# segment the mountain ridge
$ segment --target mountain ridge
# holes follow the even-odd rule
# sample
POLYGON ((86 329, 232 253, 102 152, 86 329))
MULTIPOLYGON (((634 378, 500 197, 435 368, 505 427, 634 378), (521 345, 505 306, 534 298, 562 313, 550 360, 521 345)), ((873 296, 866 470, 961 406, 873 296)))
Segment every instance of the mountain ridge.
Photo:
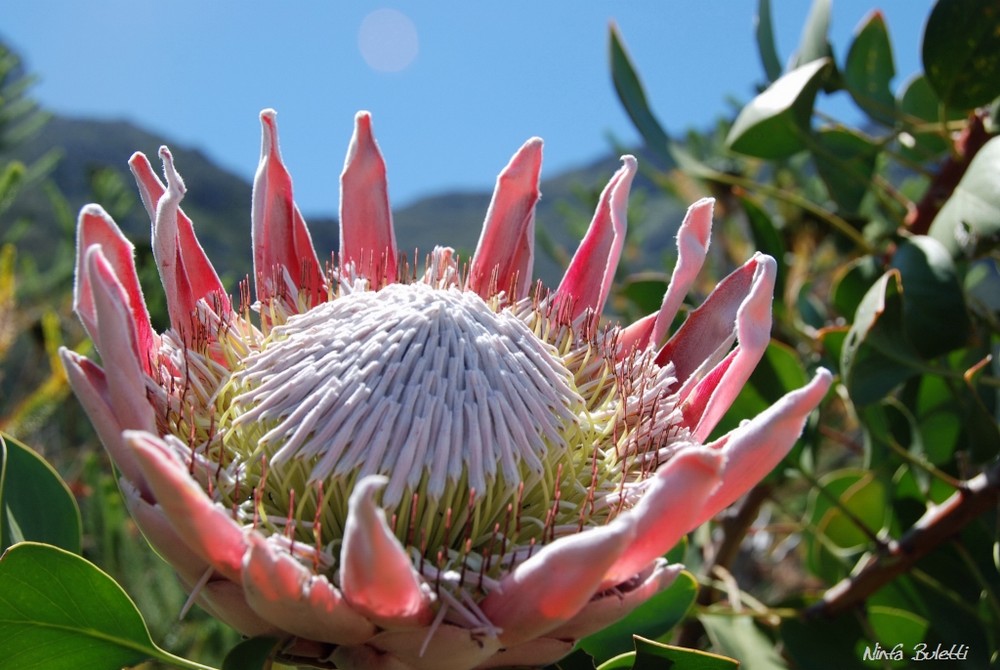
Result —
MULTIPOLYGON (((8 152, 10 157, 30 164, 55 148, 63 154, 49 176, 63 194, 72 213, 95 198, 91 177, 101 171, 109 171, 135 194, 130 201, 126 193, 114 217, 132 241, 149 244, 149 221, 133 186, 126 160, 137 150, 153 158, 161 145, 168 144, 187 187, 183 208, 195 223, 200 242, 228 285, 251 272, 250 229, 251 183, 217 164, 200 149, 180 144, 126 120, 101 120, 53 115, 40 133, 8 152)), ((563 260, 574 250, 591 215, 588 209, 619 164, 610 154, 587 165, 543 178, 536 218, 540 249, 536 252, 534 276, 552 287, 557 284, 563 270, 556 256, 563 260), (555 249, 557 253, 542 253, 542 249, 555 249)), ((393 211, 398 248, 412 257, 415 248, 421 257, 437 245, 454 247, 465 259, 475 248, 492 194, 488 191, 446 191, 418 199, 393 211)), ((43 258, 54 234, 50 200, 39 188, 23 194, 4 218, 32 220, 33 224, 19 236, 18 245, 43 258)), ((639 176, 632 190, 642 190, 647 213, 652 199, 663 233, 655 236, 669 243, 683 212, 639 176)), ((306 216, 315 247, 322 258, 338 247, 338 224, 334 217, 306 216)), ((663 249, 646 249, 656 257, 663 249)))

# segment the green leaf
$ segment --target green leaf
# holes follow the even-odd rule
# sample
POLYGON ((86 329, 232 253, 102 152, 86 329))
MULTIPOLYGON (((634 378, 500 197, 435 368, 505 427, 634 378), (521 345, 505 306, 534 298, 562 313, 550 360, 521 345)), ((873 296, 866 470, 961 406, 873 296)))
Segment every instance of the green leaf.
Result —
POLYGON ((891 648, 898 644, 903 644, 903 649, 911 650, 918 644, 923 641, 928 628, 928 620, 918 615, 898 608, 874 605, 868 608, 868 619, 877 640, 881 641, 883 645, 891 648))
POLYGON ((575 649, 572 653, 556 662, 545 667, 545 670, 595 670, 595 663, 593 658, 583 650, 579 649, 575 649))
POLYGON ((979 0, 938 0, 927 21, 922 42, 922 54, 924 70, 931 85, 947 106, 969 109, 988 103, 1000 94, 1000 4, 979 0))
MULTIPOLYGON (((839 484, 846 487, 838 498, 839 506, 828 505, 820 518, 813 520, 817 530, 821 532, 837 547, 846 552, 851 552, 863 548, 870 540, 870 534, 877 534, 887 524, 888 496, 884 485, 869 472, 858 473, 850 471, 845 473, 839 472, 835 475, 842 478, 839 484)), ((827 485, 828 481, 825 477, 822 481, 827 492, 831 492, 827 485)))
POLYGON ((846 214, 856 214, 864 197, 869 191, 875 171, 879 147, 862 135, 853 131, 837 128, 824 128, 815 134, 816 144, 812 151, 817 169, 839 211, 846 214))
POLYGON ((748 155, 766 159, 776 159, 790 156, 806 148, 806 141, 815 97, 824 75, 830 70, 831 62, 830 58, 821 58, 801 66, 785 74, 742 109, 730 130, 726 140, 728 147, 734 151, 748 155))
POLYGON ((782 68, 775 45, 771 12, 770 0, 759 0, 757 12, 755 19, 755 34, 758 50, 768 81, 773 81, 781 76, 782 68))
POLYGON ((116 670, 152 658, 184 668, 207 670, 205 666, 173 656, 160 649, 152 642, 142 617, 130 599, 114 580, 83 558, 59 548, 37 543, 22 543, 9 548, 0 560, 0 659, 17 659, 18 670, 116 670))
POLYGON ((694 603, 698 590, 697 581, 688 571, 682 571, 668 588, 650 599, 631 612, 628 616, 611 626, 580 641, 578 646, 590 654, 599 662, 627 652, 634 648, 632 636, 636 635, 651 639, 660 639, 682 620, 694 603))
POLYGON ((738 198, 746 214, 756 249, 775 258, 777 263, 777 275, 775 289, 775 295, 783 295, 788 269, 785 260, 786 247, 780 233, 768 213, 757 201, 750 197, 745 196, 738 198))
POLYGON ((924 162, 933 159, 949 149, 951 143, 944 122, 963 119, 965 115, 959 110, 945 108, 924 75, 920 74, 915 76, 904 85, 899 97, 898 108, 904 119, 906 131, 900 135, 899 144, 903 155, 912 161, 924 162), (919 132, 911 127, 915 124, 938 124, 934 129, 919 132), (946 115, 941 118, 942 110, 946 115))
POLYGON ((927 236, 914 236, 902 244, 893 256, 891 267, 899 270, 903 286, 903 320, 906 333, 920 355, 926 358, 936 357, 963 346, 969 337, 970 323, 962 291, 952 259, 945 248, 936 240, 927 236))
POLYGON ((799 48, 794 57, 794 63, 796 67, 812 62, 818 59, 830 57, 833 53, 828 39, 830 20, 831 0, 814 0, 801 35, 799 48))
MULTIPOLYGON (((633 670, 664 670, 668 668, 672 670, 735 670, 740 667, 740 661, 719 655, 697 650, 671 646, 659 643, 636 636, 634 640, 635 646, 635 664, 631 666, 633 670)), ((754 668, 753 664, 747 667, 754 668)))
POLYGON ((621 289, 621 294, 643 315, 654 313, 660 309, 669 281, 669 276, 661 273, 651 272, 632 274, 626 279, 621 289))
POLYGON ((775 649, 775 643, 760 630, 750 616, 739 616, 704 614, 699 616, 699 620, 704 626, 713 646, 724 653, 740 659, 740 663, 753 670, 787 670, 788 666, 775 649))
POLYGON ((25 180, 26 169, 23 163, 16 161, 12 161, 4 167, 0 173, 0 212, 3 212, 13 201, 19 191, 25 180))
POLYGON ((860 549, 867 545, 868 537, 841 508, 845 508, 870 531, 876 532, 888 522, 887 512, 884 508, 886 497, 885 488, 870 472, 854 468, 848 468, 827 473, 809 493, 805 517, 813 531, 807 538, 807 564, 811 572, 829 582, 837 581, 846 575, 849 563, 860 549), (878 508, 877 504, 880 500, 883 507, 878 508))
POLYGON ((800 618, 785 619, 781 624, 780 631, 786 652, 799 668, 814 670, 841 670, 862 667, 861 662, 864 645, 863 634, 854 612, 831 619, 826 618, 807 620, 800 618))
POLYGON ((851 261, 837 270, 831 292, 831 301, 834 308, 842 315, 848 317, 853 317, 865 294, 878 279, 881 273, 878 260, 874 256, 866 255, 851 261))
POLYGON ((848 52, 843 77, 847 90, 858 106, 872 118, 889 125, 895 123, 895 100, 891 88, 891 81, 895 74, 891 42, 882 13, 877 10, 871 13, 867 20, 856 34, 848 52))
POLYGON ((622 42, 616 26, 612 24, 610 32, 610 59, 613 83, 619 99, 636 128, 645 141, 646 145, 664 164, 664 169, 672 169, 676 166, 669 150, 670 139, 650 108, 641 82, 622 42))
POLYGON ((636 657, 636 653, 633 651, 612 658, 598 666, 597 670, 631 670, 634 666, 636 657))
POLYGON ((995 137, 985 144, 975 156, 951 196, 938 213, 931 225, 929 235, 942 243, 952 255, 975 254, 1000 242, 1000 180, 996 179, 1000 171, 1000 137, 995 137))
POLYGON ((902 292, 898 270, 891 270, 883 275, 865 295, 856 313, 854 322, 844 343, 841 358, 842 377, 852 399, 856 405, 864 405, 878 400, 898 385, 918 372, 922 365, 913 346, 906 338, 903 327, 902 292))
POLYGON ((18 542, 27 540, 48 543, 76 553, 81 552, 81 517, 76 501, 69 489, 52 467, 34 451, 11 437, 0 435, 0 552, 18 542))
POLYGON ((224 659, 221 670, 270 670, 272 654, 279 640, 267 637, 256 637, 244 641, 231 649, 224 659))

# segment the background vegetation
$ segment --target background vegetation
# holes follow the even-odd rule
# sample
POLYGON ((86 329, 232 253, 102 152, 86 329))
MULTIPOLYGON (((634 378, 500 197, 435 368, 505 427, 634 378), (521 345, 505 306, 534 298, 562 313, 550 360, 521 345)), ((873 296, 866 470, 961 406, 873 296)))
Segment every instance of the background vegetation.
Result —
MULTIPOLYGON (((939 0, 927 21, 923 39, 923 73, 891 91, 894 68, 889 28, 877 11, 864 18, 849 45, 828 43, 829 1, 816 0, 799 46, 784 68, 772 42, 769 1, 759 0, 757 38, 763 70, 759 95, 709 128, 668 133, 647 104, 640 71, 660 64, 631 62, 623 34, 609 34, 609 69, 622 103, 645 140, 643 168, 630 214, 631 229, 611 309, 629 320, 657 309, 672 265, 672 229, 654 225, 706 193, 718 198, 711 253, 692 305, 756 249, 776 257, 779 269, 772 343, 756 373, 718 430, 722 433, 803 383, 821 365, 838 372, 838 383, 812 419, 803 438, 782 466, 729 512, 671 553, 689 568, 674 586, 619 626, 586 641, 561 667, 733 667, 725 658, 692 656, 641 642, 633 655, 632 633, 665 643, 714 651, 743 661, 750 670, 909 667, 916 651, 962 653, 916 667, 1000 668, 1000 431, 998 427, 1000 316, 1000 7, 984 0, 939 0), (819 112, 817 101, 836 93, 849 95, 866 119, 857 127, 819 112), (904 659, 865 659, 866 650, 904 648, 904 659)), ((181 655, 219 665, 239 636, 194 610, 178 622, 185 599, 166 566, 147 549, 125 512, 105 457, 67 386, 54 352, 61 343, 84 352, 90 347, 71 312, 74 211, 83 200, 99 200, 141 245, 139 259, 149 298, 160 295, 133 194, 123 173, 94 147, 120 140, 131 150, 152 151, 162 142, 138 129, 52 119, 44 132, 65 138, 61 156, 32 141, 46 120, 27 95, 31 84, 14 54, 0 50, 0 429, 8 435, 0 482, 0 550, 23 538, 44 541, 78 553, 109 572, 134 599, 159 645, 181 655), (45 457, 68 483, 68 493, 37 452, 45 457)), ((249 220, 249 188, 193 153, 182 160, 190 183, 210 186, 193 192, 190 213, 201 223, 206 248, 232 280, 246 274, 245 229, 218 223, 249 220)), ((597 174, 584 170, 549 184, 543 220, 560 222, 538 241, 548 253, 540 274, 552 277, 596 196, 597 174)), ((486 203, 471 198, 420 202, 400 217, 405 245, 450 238, 425 223, 478 220, 486 203)), ((178 663, 148 646, 119 665, 150 657, 178 663)), ((14 579, 8 574, 0 598, 9 596, 14 579)), ((320 231, 317 247, 334 248, 320 231)))

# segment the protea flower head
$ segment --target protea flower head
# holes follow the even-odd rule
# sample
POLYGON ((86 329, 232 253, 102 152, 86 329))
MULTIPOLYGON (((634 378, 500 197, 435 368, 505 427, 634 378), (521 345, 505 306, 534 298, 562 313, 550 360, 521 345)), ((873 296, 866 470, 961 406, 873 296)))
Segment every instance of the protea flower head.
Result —
POLYGON ((262 112, 262 153, 253 188, 252 233, 255 299, 245 282, 234 300, 227 294, 180 206, 185 189, 167 148, 161 149, 165 186, 141 153, 129 161, 152 222, 153 251, 167 297, 171 328, 154 332, 137 279, 132 246, 99 205, 85 206, 79 219, 75 307, 102 358, 103 367, 68 350, 61 352, 71 383, 120 472, 123 494, 139 527, 201 605, 245 634, 278 636, 285 661, 318 667, 452 669, 545 665, 568 653, 577 639, 610 624, 671 583, 679 569, 659 558, 686 533, 712 517, 764 477, 786 454, 831 382, 825 370, 754 419, 707 445, 710 432, 746 382, 768 343, 775 261, 758 254, 722 281, 672 336, 668 331, 707 254, 713 201, 703 199, 690 208, 678 234, 678 260, 660 311, 630 325, 599 323, 625 236, 627 198, 637 162, 629 155, 604 190, 592 223, 558 287, 552 291, 530 280, 542 145, 537 138, 524 144, 501 173, 474 256, 460 260, 450 247, 435 247, 421 267, 396 251, 384 166, 367 113, 359 113, 341 179, 339 255, 321 263, 292 195, 291 180, 279 154, 274 111, 262 112))

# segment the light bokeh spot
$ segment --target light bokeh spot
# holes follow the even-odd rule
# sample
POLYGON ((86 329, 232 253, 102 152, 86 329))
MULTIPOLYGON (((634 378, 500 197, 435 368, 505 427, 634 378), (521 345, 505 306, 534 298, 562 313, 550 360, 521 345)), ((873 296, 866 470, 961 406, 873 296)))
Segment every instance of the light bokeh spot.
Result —
POLYGON ((373 69, 380 72, 397 72, 403 70, 413 63, 418 53, 419 45, 416 27, 410 18, 398 10, 383 8, 372 12, 364 18, 359 28, 358 43, 361 53, 367 64, 373 69))

